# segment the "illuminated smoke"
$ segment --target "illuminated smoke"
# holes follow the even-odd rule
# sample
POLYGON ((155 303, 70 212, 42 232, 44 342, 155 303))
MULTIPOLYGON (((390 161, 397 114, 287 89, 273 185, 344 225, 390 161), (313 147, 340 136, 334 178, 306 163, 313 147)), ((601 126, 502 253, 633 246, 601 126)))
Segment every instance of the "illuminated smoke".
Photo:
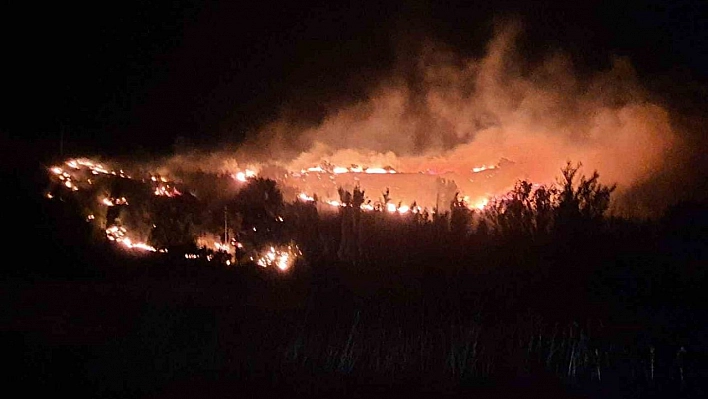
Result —
MULTIPOLYGON (((583 163, 583 173, 599 171, 603 184, 618 183, 617 198, 634 186, 644 183, 677 161, 666 156, 682 145, 672 124, 672 116, 642 88, 628 59, 616 57, 609 68, 588 76, 576 73, 571 58, 560 52, 548 54, 541 62, 529 63, 519 55, 516 44, 523 31, 520 25, 512 23, 498 27, 483 56, 477 59, 462 56, 444 45, 431 41, 423 42, 415 58, 401 59, 396 69, 369 90, 366 98, 331 110, 315 124, 287 117, 268 123, 239 147, 213 152, 181 153, 151 168, 157 173, 172 174, 176 171, 200 171, 228 174, 242 182, 254 176, 283 178, 283 171, 267 172, 269 166, 276 166, 287 172, 309 174, 330 172, 332 185, 341 184, 350 189, 356 182, 352 175, 363 172, 434 175, 456 183, 477 209, 483 208, 488 198, 511 188, 517 179, 528 179, 538 183, 552 183, 568 160, 583 163), (509 160, 508 166, 501 166, 501 160, 509 160)), ((423 180, 421 190, 391 188, 392 201, 428 205, 437 201, 434 179, 423 180)), ((317 188, 296 185, 295 191, 314 195, 331 204, 338 203, 336 186, 325 192, 317 188)), ((362 187, 372 199, 378 196, 379 186, 371 190, 361 178, 362 187)), ((117 173, 104 169, 97 173, 117 173)), ((663 205, 647 198, 655 206, 663 205)), ((66 181, 67 188, 75 183, 66 181)))
POLYGON ((418 59, 410 61, 415 82, 393 75, 385 83, 371 89, 367 99, 331 111, 316 125, 303 128, 300 120, 279 120, 262 128, 260 136, 243 148, 243 153, 259 153, 270 159, 278 159, 290 171, 306 170, 327 161, 340 168, 352 165, 365 165, 372 168, 390 167, 402 172, 453 172, 461 176, 491 168, 505 157, 516 164, 516 174, 506 177, 505 187, 510 187, 518 177, 551 184, 567 160, 582 161, 586 174, 598 169, 604 182, 618 184, 619 194, 631 186, 651 178, 653 174, 665 167, 664 159, 669 150, 679 144, 667 110, 650 101, 648 94, 643 90, 629 61, 623 58, 614 59, 609 69, 584 78, 575 73, 571 60, 562 53, 549 54, 540 64, 528 65, 518 55, 515 44, 522 30, 514 24, 500 27, 488 45, 486 55, 479 59, 464 58, 441 45, 430 42, 423 45, 418 59))

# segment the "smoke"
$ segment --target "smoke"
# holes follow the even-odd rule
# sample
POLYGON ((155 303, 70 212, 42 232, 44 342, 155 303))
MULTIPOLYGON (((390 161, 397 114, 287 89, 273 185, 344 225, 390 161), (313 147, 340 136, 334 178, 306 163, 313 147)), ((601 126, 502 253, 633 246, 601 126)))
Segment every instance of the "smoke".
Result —
POLYGON ((469 174, 473 167, 494 164, 505 158, 513 161, 518 171, 512 179, 526 178, 539 183, 552 183, 566 161, 581 162, 586 175, 597 169, 604 184, 617 184, 619 197, 633 187, 647 182, 656 174, 667 167, 666 156, 681 145, 668 110, 650 99, 650 95, 643 89, 629 59, 619 57, 612 60, 610 68, 589 76, 576 74, 571 58, 560 52, 549 53, 541 62, 532 64, 523 60, 517 45, 524 29, 517 22, 499 25, 482 58, 467 58, 442 44, 430 40, 420 43, 416 59, 401 59, 389 76, 370 90, 366 98, 331 110, 316 124, 307 125, 289 116, 266 125, 250 140, 234 152, 175 158, 169 163, 183 167, 199 164, 199 168, 224 171, 239 165, 275 162, 289 170, 299 170, 327 161, 337 165, 390 166, 400 171, 469 174))

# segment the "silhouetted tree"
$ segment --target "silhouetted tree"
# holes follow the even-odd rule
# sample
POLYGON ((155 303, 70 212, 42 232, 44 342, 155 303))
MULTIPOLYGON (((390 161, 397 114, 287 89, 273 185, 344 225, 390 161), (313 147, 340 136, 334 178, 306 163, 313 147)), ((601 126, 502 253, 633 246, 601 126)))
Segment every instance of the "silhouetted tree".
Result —
POLYGON ((236 194, 228 209, 232 209, 242 217, 242 239, 247 239, 257 246, 274 241, 279 242, 285 239, 284 234, 285 230, 282 217, 284 205, 282 194, 274 180, 262 178, 253 178, 236 194))
POLYGON ((579 233, 598 226, 609 207, 611 193, 616 189, 616 185, 608 186, 599 183, 599 173, 595 170, 590 178, 580 174, 578 182, 576 177, 582 164, 573 165, 568 161, 566 166, 561 169, 562 175, 557 182, 559 186, 558 199, 555 215, 556 228, 559 233, 566 234, 579 233))
POLYGON ((517 182, 512 190, 504 196, 493 200, 485 209, 485 215, 493 231, 498 234, 509 237, 526 236, 532 236, 535 232, 535 206, 534 201, 535 197, 532 183, 526 180, 517 182))
POLYGON ((307 257, 315 257, 321 255, 320 228, 320 219, 315 202, 305 202, 297 200, 285 206, 284 214, 286 231, 287 236, 293 238, 298 244, 307 257))
POLYGON ((163 197, 154 197, 151 202, 150 211, 151 218, 154 226, 150 233, 149 240, 150 244, 158 248, 195 246, 195 216, 197 213, 197 204, 193 197, 186 195, 173 198, 163 197))
POLYGON ((441 178, 437 178, 436 181, 436 208, 439 208, 435 211, 445 212, 445 209, 439 209, 443 206, 448 206, 455 198, 459 190, 456 184, 453 180, 449 180, 441 178))
POLYGON ((549 234, 553 226, 554 208, 556 204, 558 194, 558 190, 553 186, 549 187, 544 185, 541 185, 534 190, 532 200, 534 212, 534 235, 544 235, 549 234))
POLYGON ((478 224, 476 230, 476 234, 481 238, 486 238, 489 234, 489 227, 485 219, 481 219, 478 224))
POLYGON ((504 196, 494 200, 486 207, 484 215, 490 229, 497 234, 508 237, 516 236, 543 237, 552 232, 562 235, 566 235, 583 232, 589 232, 600 224, 609 206, 611 193, 615 190, 615 186, 606 186, 599 183, 599 174, 595 171, 590 178, 578 174, 581 163, 574 166, 568 162, 561 172, 556 186, 535 185, 528 181, 518 181, 512 190, 504 196))
POLYGON ((357 185, 352 192, 345 190, 340 186, 338 190, 341 201, 343 205, 340 209, 341 223, 341 236, 340 245, 338 251, 338 256, 341 260, 356 261, 363 251, 361 240, 363 232, 362 231, 363 227, 361 221, 361 206, 365 200, 365 192, 357 185))
POLYGON ((390 195, 390 191, 388 187, 385 192, 382 193, 382 197, 384 208, 386 208, 386 205, 390 202, 391 198, 390 195))
POLYGON ((450 230, 454 237, 461 239, 467 236, 471 222, 471 217, 472 211, 467 206, 463 199, 459 197, 459 194, 456 194, 454 199, 450 205, 451 210, 450 217, 450 230))

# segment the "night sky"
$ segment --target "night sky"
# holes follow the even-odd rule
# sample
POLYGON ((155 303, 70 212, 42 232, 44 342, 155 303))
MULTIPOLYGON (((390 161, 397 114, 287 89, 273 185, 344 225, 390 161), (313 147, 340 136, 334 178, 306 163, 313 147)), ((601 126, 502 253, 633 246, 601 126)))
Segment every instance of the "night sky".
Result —
POLYGON ((612 55, 628 56, 649 89, 666 92, 672 101, 699 104, 706 99, 708 76, 708 3, 696 0, 650 1, 642 6, 627 6, 619 2, 567 2, 473 1, 419 2, 403 6, 395 2, 298 1, 283 5, 276 1, 230 2, 196 0, 87 4, 15 5, 2 12, 2 27, 5 110, 0 128, 5 153, 16 153, 15 148, 30 148, 45 157, 58 151, 60 132, 64 133, 65 152, 108 155, 170 154, 177 142, 204 148, 237 143, 247 134, 286 110, 312 122, 323 116, 325 108, 356 99, 396 65, 419 40, 430 39, 445 43, 463 55, 480 56, 492 34, 494 20, 515 17, 523 21, 522 51, 530 62, 556 49, 569 53, 580 72, 608 69, 612 55))

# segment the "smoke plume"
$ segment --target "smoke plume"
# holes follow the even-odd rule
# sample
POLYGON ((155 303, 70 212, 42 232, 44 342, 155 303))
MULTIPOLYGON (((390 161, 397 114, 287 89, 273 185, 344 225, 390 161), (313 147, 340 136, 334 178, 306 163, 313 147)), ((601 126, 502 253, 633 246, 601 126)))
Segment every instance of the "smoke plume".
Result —
POLYGON ((539 63, 531 64, 523 60, 517 47, 522 30, 518 23, 500 26, 487 46, 485 55, 477 59, 467 58, 439 43, 428 41, 421 43, 415 59, 402 59, 395 70, 373 87, 366 98, 331 110, 317 123, 308 125, 291 117, 275 121, 262 127, 258 133, 234 152, 176 158, 167 164, 185 166, 197 163, 201 169, 224 170, 269 162, 297 171, 327 161, 337 165, 390 166, 402 172, 454 173, 464 176, 474 167, 497 164, 503 158, 511 160, 518 171, 513 179, 526 178, 539 183, 552 183, 566 161, 582 162, 584 174, 597 170, 605 184, 617 184, 619 197, 633 187, 646 182, 666 165, 667 155, 681 145, 667 109, 650 100, 650 95, 643 89, 629 59, 618 57, 612 60, 610 68, 588 76, 576 73, 571 59, 559 51, 549 54, 539 63))

